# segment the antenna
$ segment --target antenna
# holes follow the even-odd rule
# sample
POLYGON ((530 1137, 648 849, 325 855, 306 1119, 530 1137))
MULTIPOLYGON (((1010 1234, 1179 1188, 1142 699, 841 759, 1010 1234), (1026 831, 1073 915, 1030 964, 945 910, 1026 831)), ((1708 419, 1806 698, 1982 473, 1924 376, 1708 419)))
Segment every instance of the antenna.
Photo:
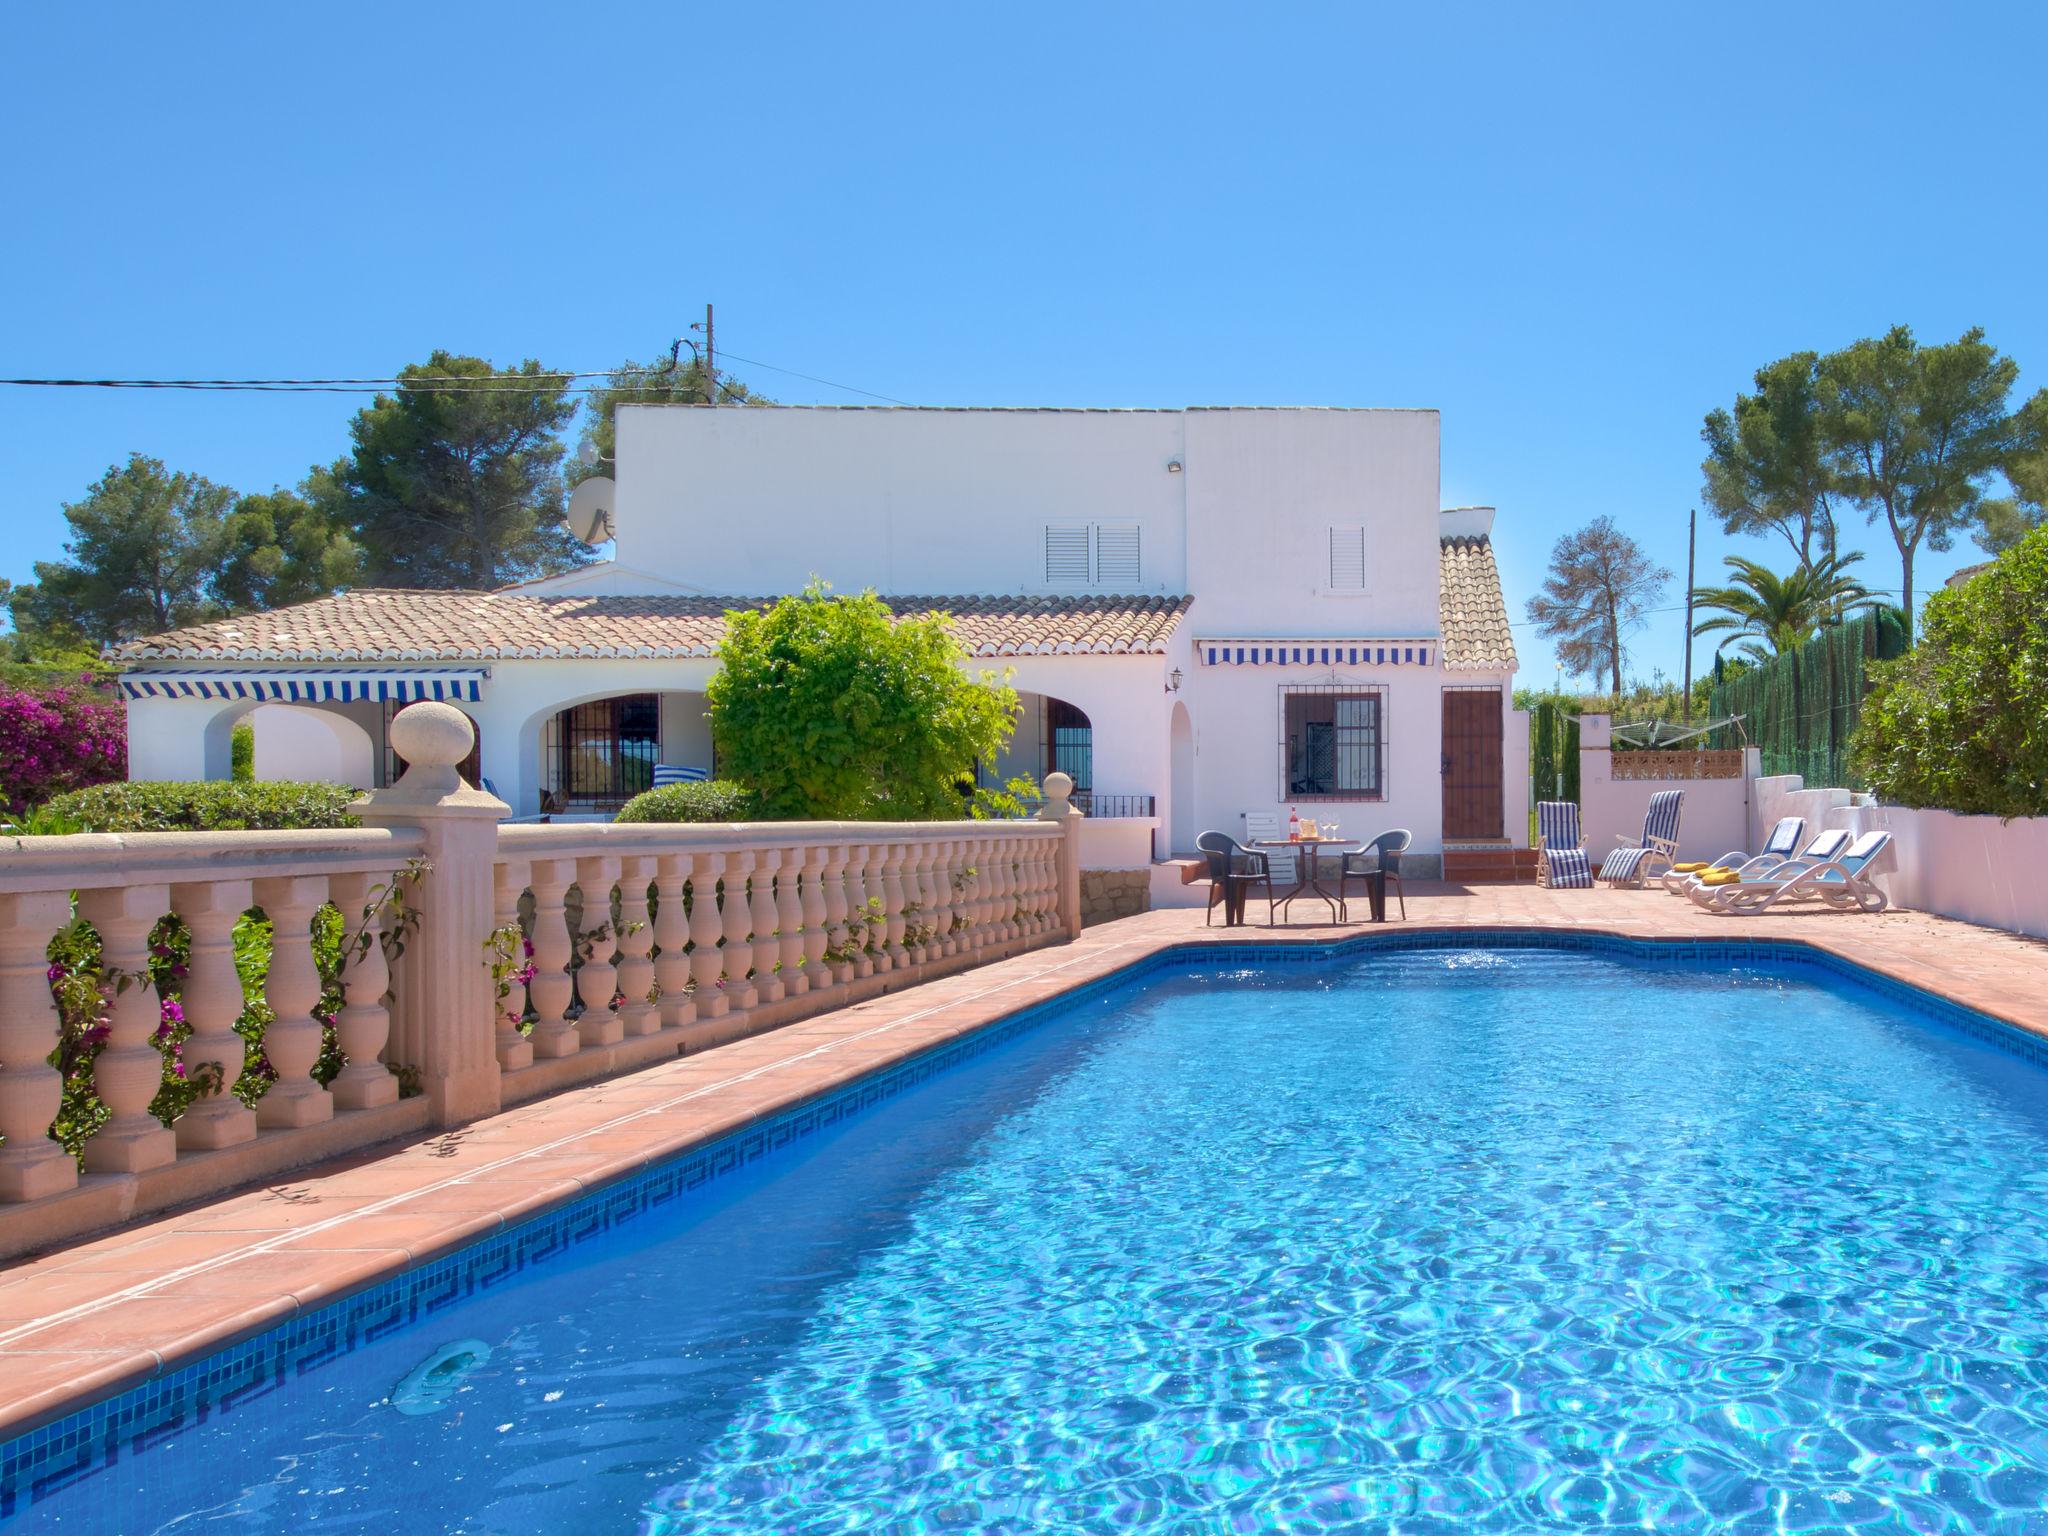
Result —
POLYGON ((608 477, 594 476, 580 482, 572 492, 564 521, 572 535, 587 545, 597 546, 616 538, 612 512, 615 504, 615 481, 608 477))

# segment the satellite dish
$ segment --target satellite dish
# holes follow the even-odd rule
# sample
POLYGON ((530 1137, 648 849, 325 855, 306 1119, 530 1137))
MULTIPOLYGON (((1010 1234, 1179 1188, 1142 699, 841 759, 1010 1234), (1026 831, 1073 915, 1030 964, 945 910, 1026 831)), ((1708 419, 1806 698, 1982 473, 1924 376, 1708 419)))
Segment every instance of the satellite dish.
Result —
POLYGON ((593 467, 599 462, 600 457, 596 444, 590 438, 586 437, 580 441, 576 454, 577 461, 586 468, 593 467))
POLYGON ((572 493, 564 521, 572 534, 586 545, 600 545, 614 538, 613 509, 615 498, 615 483, 610 477, 590 477, 579 483, 572 493))

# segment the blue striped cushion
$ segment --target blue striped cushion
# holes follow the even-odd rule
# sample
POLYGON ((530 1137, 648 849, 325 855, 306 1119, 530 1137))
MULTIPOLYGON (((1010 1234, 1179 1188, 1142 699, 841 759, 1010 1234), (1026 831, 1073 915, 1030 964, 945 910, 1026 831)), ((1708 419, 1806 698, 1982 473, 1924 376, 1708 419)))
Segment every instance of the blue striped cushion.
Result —
POLYGON ((1548 883, 1553 888, 1592 888, 1594 881, 1588 855, 1584 849, 1560 849, 1546 849, 1544 854, 1549 874, 1548 883))
POLYGON ((1683 791, 1660 791, 1651 796, 1644 823, 1643 842, 1648 844, 1655 840, 1673 843, 1677 841, 1682 809, 1683 791))
POLYGON ((655 787, 687 782, 704 782, 710 779, 709 769, 658 763, 654 766, 653 783, 655 787))
POLYGON ((1650 856, 1651 850, 1644 848, 1617 848, 1607 853, 1599 872, 1599 879, 1621 883, 1634 883, 1638 878, 1638 870, 1643 861, 1650 856))
POLYGON ((1538 828, 1543 845, 1548 848, 1578 848, 1581 842, 1579 806, 1574 802, 1540 802, 1537 808, 1538 828))

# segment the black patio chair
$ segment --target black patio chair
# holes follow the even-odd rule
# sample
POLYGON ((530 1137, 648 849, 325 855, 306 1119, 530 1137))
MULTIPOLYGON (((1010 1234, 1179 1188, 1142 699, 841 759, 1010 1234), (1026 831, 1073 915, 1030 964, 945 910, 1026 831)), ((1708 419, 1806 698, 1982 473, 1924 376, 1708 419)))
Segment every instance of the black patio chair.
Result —
POLYGON ((1387 883, 1398 897, 1400 915, 1405 921, 1405 900, 1400 875, 1400 858, 1412 842, 1412 834, 1408 830, 1396 829, 1381 834, 1364 848, 1343 855, 1340 872, 1340 899, 1347 897, 1350 878, 1369 878, 1376 870, 1384 870, 1387 883))
POLYGON ((1244 848, 1226 834, 1213 831, 1200 834, 1196 845, 1206 858, 1211 885, 1208 904, 1205 913, 1205 927, 1212 922, 1214 906, 1221 900, 1226 908, 1226 925, 1235 910, 1241 917, 1246 891, 1263 884, 1269 904, 1269 927, 1273 922, 1275 902, 1269 863, 1264 853, 1244 848))

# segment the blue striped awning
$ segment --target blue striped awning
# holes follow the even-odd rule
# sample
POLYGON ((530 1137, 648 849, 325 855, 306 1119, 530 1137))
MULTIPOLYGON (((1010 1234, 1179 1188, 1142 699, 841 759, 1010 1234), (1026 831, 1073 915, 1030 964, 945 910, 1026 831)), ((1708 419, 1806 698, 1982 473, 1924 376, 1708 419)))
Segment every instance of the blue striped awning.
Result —
POLYGON ((1431 666, 1436 658, 1437 643, 1433 640, 1389 640, 1303 641, 1199 640, 1196 647, 1203 666, 1431 666))
POLYGON ((489 670, 484 668, 444 669, 382 669, 371 671, 270 670, 139 672, 124 674, 119 680, 125 698, 247 699, 253 701, 322 702, 387 701, 405 703, 420 701, 477 702, 489 670))

